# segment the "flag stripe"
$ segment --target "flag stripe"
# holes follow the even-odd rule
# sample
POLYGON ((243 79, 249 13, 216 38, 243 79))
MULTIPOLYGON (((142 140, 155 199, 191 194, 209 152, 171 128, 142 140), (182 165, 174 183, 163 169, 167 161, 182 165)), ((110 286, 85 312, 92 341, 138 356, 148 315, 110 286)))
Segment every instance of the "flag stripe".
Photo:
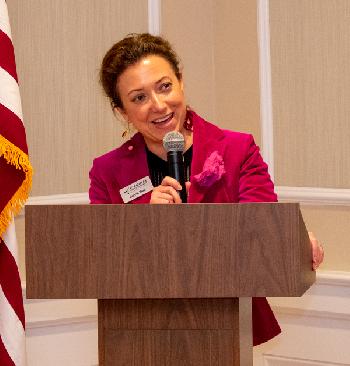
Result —
POLYGON ((2 104, 10 110, 15 114, 22 120, 23 119, 22 114, 22 110, 18 85, 16 79, 13 78, 7 71, 0 67, 0 104, 2 104))
POLYGON ((25 336, 24 329, 16 314, 11 306, 7 300, 7 299, 0 284, 0 307, 2 310, 0 314, 0 332, 3 343, 6 349, 8 354, 11 358, 16 366, 20 366, 25 365, 25 336))
POLYGON ((0 28, 3 32, 7 34, 7 35, 11 40, 11 32, 8 14, 6 1, 4 0, 0 0, 0 28))
POLYGON ((17 239, 16 234, 14 221, 12 221, 10 225, 8 227, 6 231, 3 235, 3 239, 2 239, 10 252, 16 263, 16 264, 18 268, 18 259, 17 261, 18 256, 17 239))
POLYGON ((15 63, 15 59, 14 48, 10 38, 7 36, 8 35, 1 30, 0 31, 0 47, 1 51, 0 56, 0 67, 4 68, 18 83, 18 80, 15 63))
POLYGON ((22 112, 15 61, 15 55, 11 37, 11 33, 6 1, 0 0, 0 174, 1 178, 0 183, 0 366, 25 366, 26 362, 25 339, 25 319, 20 278, 17 260, 17 242, 14 227, 13 218, 22 208, 28 196, 32 180, 32 168, 29 160, 24 127, 22 123, 22 112))
MULTIPOLYGON (((1 104, 0 105, 0 121, 6 121, 7 123, 0 124, 0 134, 10 142, 15 142, 16 146, 25 153, 27 154, 28 152, 24 127, 21 119, 10 110, 1 104)), ((1 156, 1 151, 0 154, 1 156)))
POLYGON ((0 335, 0 354, 1 366, 16 366, 10 357, 3 343, 1 337, 1 333, 0 335))
MULTIPOLYGON (((15 260, 4 241, 0 238, 0 285, 5 296, 7 300, 12 307, 18 318, 22 324, 22 328, 26 327, 25 326, 25 319, 22 299, 22 295, 21 284, 18 269, 15 260)), ((0 330, 0 334, 2 334, 1 329, 0 330)))

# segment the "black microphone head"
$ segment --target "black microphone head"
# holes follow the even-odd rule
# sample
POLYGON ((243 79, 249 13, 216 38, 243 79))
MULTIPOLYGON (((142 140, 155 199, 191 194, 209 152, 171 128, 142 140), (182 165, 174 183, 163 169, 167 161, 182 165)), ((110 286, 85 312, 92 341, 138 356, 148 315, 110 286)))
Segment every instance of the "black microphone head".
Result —
POLYGON ((184 136, 179 132, 175 131, 171 131, 171 132, 166 133, 164 137, 163 138, 163 146, 167 152, 172 151, 178 151, 183 152, 184 150, 185 145, 184 136))

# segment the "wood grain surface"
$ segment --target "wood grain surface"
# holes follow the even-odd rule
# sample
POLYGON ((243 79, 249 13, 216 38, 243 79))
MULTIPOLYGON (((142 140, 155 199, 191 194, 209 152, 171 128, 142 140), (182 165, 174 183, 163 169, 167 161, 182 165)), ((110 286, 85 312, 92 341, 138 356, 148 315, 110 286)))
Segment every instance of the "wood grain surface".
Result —
POLYGON ((314 280, 315 274, 311 270, 311 250, 297 204, 286 203, 280 204, 240 204, 157 205, 136 205, 26 206, 26 242, 27 298, 109 298, 113 299, 150 298, 189 298, 259 296, 301 296, 314 280))
POLYGON ((252 353, 251 314, 251 302, 242 303, 240 308, 238 299, 177 299, 167 300, 99 300, 98 304, 99 312, 99 364, 104 366, 117 365, 172 366, 184 365, 201 366, 252 365, 252 353), (240 315, 241 311, 246 321, 242 322, 240 315))

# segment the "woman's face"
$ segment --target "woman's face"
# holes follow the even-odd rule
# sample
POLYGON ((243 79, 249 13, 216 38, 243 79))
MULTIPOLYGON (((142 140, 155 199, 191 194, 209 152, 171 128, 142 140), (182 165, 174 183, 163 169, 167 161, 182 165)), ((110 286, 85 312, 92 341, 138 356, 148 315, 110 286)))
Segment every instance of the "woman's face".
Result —
POLYGON ((119 77, 117 84, 117 88, 124 108, 118 108, 118 110, 127 121, 131 122, 134 126, 144 137, 145 141, 148 146, 161 143, 165 134, 170 131, 183 131, 183 126, 186 116, 186 106, 183 89, 183 82, 177 78, 171 66, 167 60, 160 56, 154 55, 150 55, 141 60, 137 63, 128 67, 119 77))

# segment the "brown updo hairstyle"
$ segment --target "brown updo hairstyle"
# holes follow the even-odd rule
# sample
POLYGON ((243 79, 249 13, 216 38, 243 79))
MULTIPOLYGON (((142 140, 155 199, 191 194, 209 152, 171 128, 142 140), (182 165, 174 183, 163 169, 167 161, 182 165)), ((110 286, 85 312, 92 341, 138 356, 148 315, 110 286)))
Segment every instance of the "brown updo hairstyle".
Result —
POLYGON ((162 57, 167 60, 173 69, 176 76, 180 81, 181 77, 181 73, 179 67, 179 60, 177 55, 168 41, 161 37, 152 35, 147 33, 138 34, 134 33, 128 35, 123 39, 112 46, 110 50, 106 54, 103 59, 100 71, 100 81, 105 93, 110 100, 112 108, 123 108, 122 102, 116 87, 120 75, 130 66, 135 64, 144 58, 150 55, 157 55, 162 57))

